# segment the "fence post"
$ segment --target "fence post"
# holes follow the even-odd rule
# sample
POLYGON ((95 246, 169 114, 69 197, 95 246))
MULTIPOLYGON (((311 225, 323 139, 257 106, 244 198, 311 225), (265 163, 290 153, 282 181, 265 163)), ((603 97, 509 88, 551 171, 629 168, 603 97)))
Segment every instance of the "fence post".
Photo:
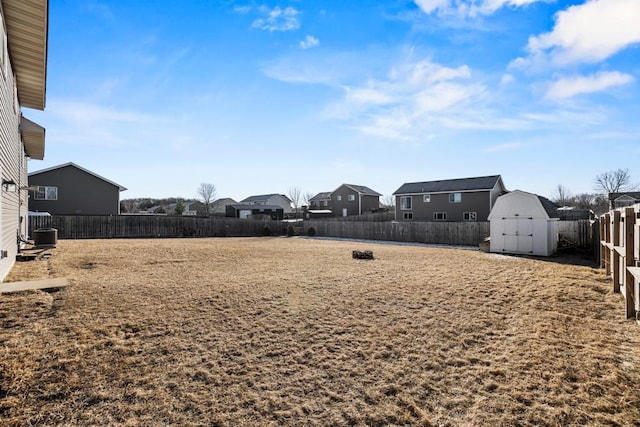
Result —
POLYGON ((635 317, 636 307, 639 302, 634 300, 635 293, 635 279, 631 272, 627 267, 635 267, 634 252, 634 241, 635 211, 633 207, 629 207, 625 209, 624 221, 625 227, 625 239, 624 243, 625 251, 625 258, 624 267, 625 275, 624 279, 626 314, 626 318, 635 317))
POLYGON ((613 247, 611 252, 612 260, 613 289, 614 293, 620 292, 620 259, 621 257, 619 252, 620 240, 620 232, 621 212, 617 210, 613 212, 612 233, 612 243, 613 247))

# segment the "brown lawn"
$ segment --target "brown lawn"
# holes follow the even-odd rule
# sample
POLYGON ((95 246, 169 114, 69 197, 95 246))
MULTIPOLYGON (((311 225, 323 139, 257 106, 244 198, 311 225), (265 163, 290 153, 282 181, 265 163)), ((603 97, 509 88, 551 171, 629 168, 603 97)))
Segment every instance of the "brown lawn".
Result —
POLYGON ((67 276, 73 285, 57 292, 28 291, 0 296, 0 424, 4 426, 46 425, 341 426, 433 425, 454 426, 613 425, 632 426, 640 422, 640 326, 622 319, 623 303, 601 271, 588 266, 488 254, 476 251, 275 237, 211 239, 61 241, 49 259, 17 264, 8 280, 67 276), (375 261, 351 259, 351 250, 373 250, 375 261))

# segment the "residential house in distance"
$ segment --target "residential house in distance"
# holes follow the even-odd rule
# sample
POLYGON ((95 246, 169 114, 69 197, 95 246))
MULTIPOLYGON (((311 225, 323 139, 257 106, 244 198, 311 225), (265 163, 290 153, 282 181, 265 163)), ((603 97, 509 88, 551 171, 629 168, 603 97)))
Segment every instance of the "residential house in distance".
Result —
POLYGON ((309 199, 309 203, 308 210, 325 210, 330 209, 331 196, 331 192, 321 192, 309 199))
POLYGON ((45 129, 22 116, 22 107, 40 110, 44 110, 46 98, 46 80, 48 33, 48 0, 0 0, 0 169, 1 173, 0 198, 0 281, 4 280, 14 263, 21 244, 21 239, 26 239, 27 235, 28 192, 27 188, 27 159, 43 160, 44 155, 45 139, 45 129))
POLYGON ((287 196, 280 194, 268 194, 264 195, 257 195, 248 197, 240 201, 240 204, 247 205, 265 205, 278 206, 283 209, 283 213, 286 215, 295 212, 292 206, 292 202, 287 196))
POLYGON ((343 184, 331 193, 330 202, 330 208, 336 216, 347 216, 360 215, 377 211, 380 207, 380 200, 381 194, 365 186, 349 184, 343 184))
POLYGON ((241 204, 226 205, 226 216, 229 217, 245 219, 263 219, 282 220, 284 217, 284 212, 282 207, 278 205, 241 204))
POLYGON ((396 201, 395 215, 397 221, 447 221, 452 222, 475 221, 486 221, 497 198, 507 192, 502 179, 500 175, 408 183, 403 184, 394 194, 396 201))
POLYGON ((637 203, 640 203, 640 192, 618 192, 616 193, 609 193, 608 197, 609 201, 610 209, 614 209, 624 207, 631 206, 637 203))
POLYGON ((34 172, 28 174, 29 187, 38 187, 37 191, 33 192, 29 208, 34 211, 46 212, 62 215, 120 215, 120 193, 127 188, 71 162, 34 172))
POLYGON ((220 198, 211 203, 210 208, 210 214, 216 216, 226 216, 226 208, 230 205, 235 205, 239 203, 231 198, 220 198))

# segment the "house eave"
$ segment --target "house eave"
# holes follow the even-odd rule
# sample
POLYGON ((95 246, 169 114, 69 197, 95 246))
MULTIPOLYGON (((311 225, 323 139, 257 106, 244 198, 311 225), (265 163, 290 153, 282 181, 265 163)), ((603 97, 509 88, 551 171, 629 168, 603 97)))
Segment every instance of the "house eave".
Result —
POLYGON ((15 74, 19 102, 21 106, 41 110, 45 109, 46 97, 48 18, 48 0, 2 0, 2 9, 5 20, 10 58, 13 70, 15 74))
POLYGON ((44 160, 45 144, 45 128, 28 119, 23 116, 21 119, 19 126, 26 155, 33 159, 40 160, 44 160))

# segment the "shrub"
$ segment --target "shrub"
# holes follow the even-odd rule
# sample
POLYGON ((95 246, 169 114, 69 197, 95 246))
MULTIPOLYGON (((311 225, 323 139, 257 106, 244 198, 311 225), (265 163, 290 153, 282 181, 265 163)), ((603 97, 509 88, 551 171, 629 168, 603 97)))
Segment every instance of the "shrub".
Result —
POLYGON ((291 225, 289 225, 287 229, 287 235, 290 237, 295 235, 295 230, 293 226, 291 225))
POLYGON ((316 235, 316 231, 314 227, 309 227, 309 229, 307 231, 307 235, 311 237, 316 235))
POLYGON ((269 225, 265 225, 263 228, 262 232, 263 236, 270 236, 272 232, 271 233, 271 229, 269 225))

